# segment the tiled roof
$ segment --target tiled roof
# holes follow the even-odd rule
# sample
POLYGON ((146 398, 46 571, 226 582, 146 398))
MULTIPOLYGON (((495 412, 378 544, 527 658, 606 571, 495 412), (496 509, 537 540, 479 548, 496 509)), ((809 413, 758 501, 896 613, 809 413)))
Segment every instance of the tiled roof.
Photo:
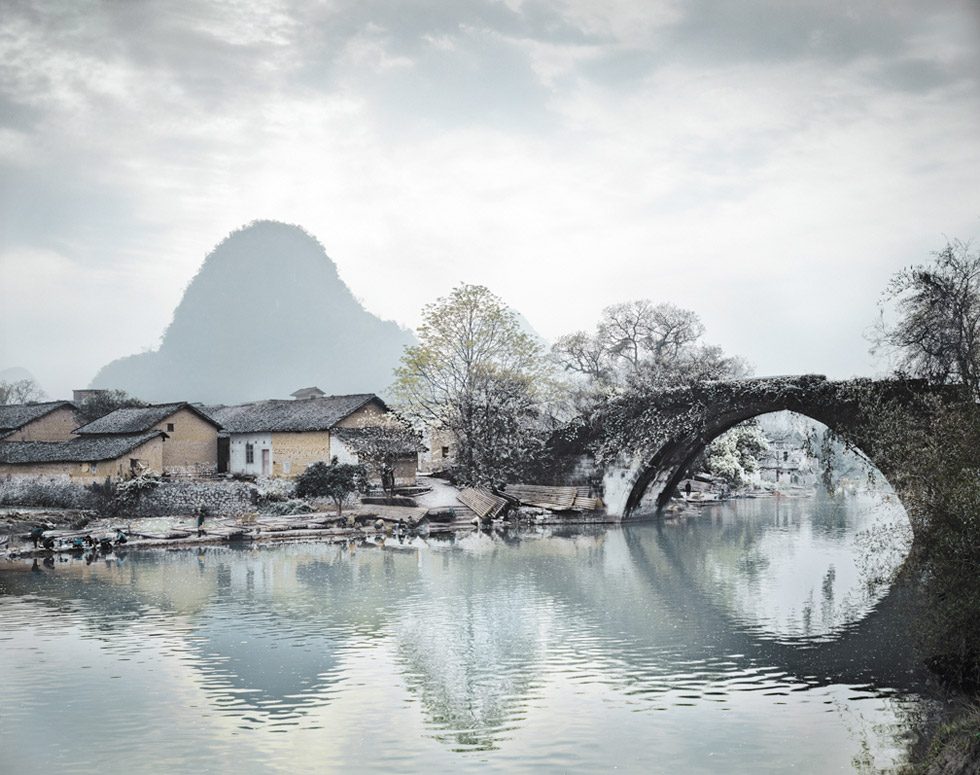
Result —
POLYGON ((185 402, 164 404, 135 408, 124 408, 118 409, 75 430, 76 434, 82 435, 123 434, 132 434, 148 432, 168 417, 185 408, 193 412, 208 422, 217 426, 219 425, 212 417, 202 412, 197 408, 185 402))
POLYGON ((166 435, 159 430, 148 434, 119 436, 97 436, 80 438, 61 442, 45 442, 37 441, 0 443, 0 464, 22 464, 68 462, 89 462, 115 459, 151 440, 166 435))
POLYGON ((374 399, 385 409, 383 401, 373 394, 355 394, 340 396, 330 396, 300 400, 268 400, 233 406, 204 407, 204 411, 219 423, 225 432, 232 433, 326 431, 374 399))
POLYGON ((74 404, 69 401, 62 400, 50 402, 31 404, 0 405, 0 435, 10 431, 16 430, 31 422, 36 420, 60 408, 65 407, 75 408, 74 404))
POLYGON ((302 388, 290 394, 293 398, 307 397, 305 398, 316 397, 322 397, 326 395, 324 391, 315 386, 304 388, 302 388))

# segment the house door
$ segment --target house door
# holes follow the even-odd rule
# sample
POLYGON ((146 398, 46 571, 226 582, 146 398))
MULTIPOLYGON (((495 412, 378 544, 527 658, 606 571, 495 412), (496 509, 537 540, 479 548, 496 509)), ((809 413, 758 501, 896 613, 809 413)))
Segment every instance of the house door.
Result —
POLYGON ((269 475, 270 471, 270 449, 261 449, 261 457, 262 475, 269 475))

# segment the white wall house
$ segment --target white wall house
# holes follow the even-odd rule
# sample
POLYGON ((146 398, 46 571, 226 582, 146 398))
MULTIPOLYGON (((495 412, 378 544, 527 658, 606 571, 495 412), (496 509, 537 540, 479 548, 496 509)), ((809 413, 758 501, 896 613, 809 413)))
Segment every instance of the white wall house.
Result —
POLYGON ((268 476, 272 473, 274 460, 273 456, 272 433, 236 433, 231 436, 229 444, 229 471, 236 473, 268 476))

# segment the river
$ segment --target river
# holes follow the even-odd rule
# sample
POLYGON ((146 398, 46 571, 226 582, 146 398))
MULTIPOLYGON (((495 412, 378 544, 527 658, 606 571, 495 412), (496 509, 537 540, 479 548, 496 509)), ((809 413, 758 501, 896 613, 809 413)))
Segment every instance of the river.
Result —
POLYGON ((129 553, 96 560, 72 559, 34 566, 30 560, 0 561, 0 761, 8 772, 540 771, 711 772, 840 772, 889 766, 902 761, 924 686, 907 638, 911 601, 901 585, 884 583, 904 557, 907 524, 901 507, 885 494, 834 498, 770 498, 717 504, 673 522, 647 521, 616 527, 464 535, 442 540, 389 540, 384 546, 316 543, 129 553))

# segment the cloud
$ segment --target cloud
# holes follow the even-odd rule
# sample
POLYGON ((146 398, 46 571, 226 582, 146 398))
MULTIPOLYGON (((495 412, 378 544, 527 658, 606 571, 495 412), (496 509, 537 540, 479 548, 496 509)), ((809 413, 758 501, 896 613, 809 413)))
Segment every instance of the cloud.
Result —
POLYGON ((977 10, 968 3, 872 3, 843 9, 823 3, 594 2, 339 2, 175 2, 149 10, 143 3, 7 3, 0 27, 0 235, 7 298, 0 367, 35 358, 72 366, 52 391, 86 381, 107 358, 152 345, 204 255, 231 230, 258 217, 302 224, 322 241, 356 294, 381 316, 413 324, 422 305, 462 280, 485 283, 516 307, 548 338, 590 325, 605 304, 642 295, 699 310, 715 339, 769 371, 855 372, 871 368, 861 333, 874 314, 873 301, 891 272, 939 247, 944 236, 977 237, 980 204, 971 175, 980 163, 977 10), (63 332, 80 314, 104 335, 83 352, 63 332), (58 301, 48 325, 31 310, 38 297, 58 301))

